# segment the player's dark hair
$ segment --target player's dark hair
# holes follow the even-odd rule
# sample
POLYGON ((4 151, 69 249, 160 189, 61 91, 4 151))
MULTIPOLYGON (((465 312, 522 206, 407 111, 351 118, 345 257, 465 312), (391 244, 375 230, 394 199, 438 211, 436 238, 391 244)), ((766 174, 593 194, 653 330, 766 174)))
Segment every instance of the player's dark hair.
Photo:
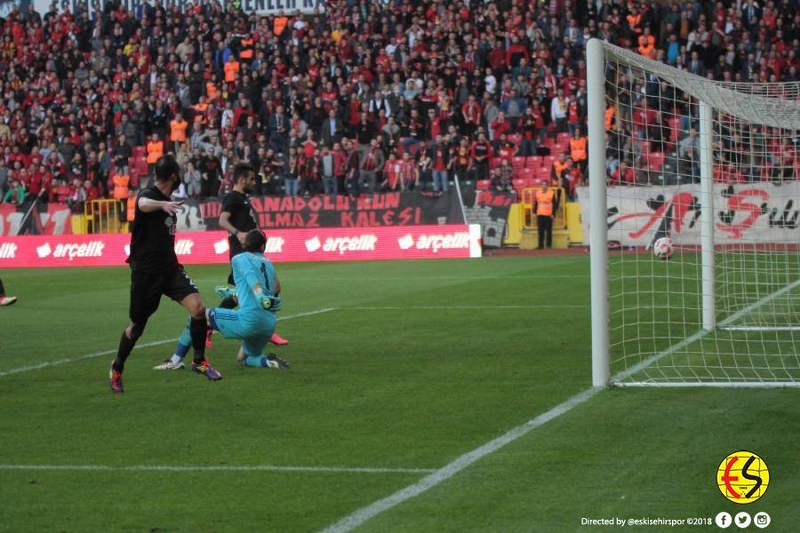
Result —
POLYGON ((251 164, 246 162, 240 162, 235 165, 233 175, 233 183, 237 182, 241 178, 247 178, 248 173, 252 173, 251 172, 255 174, 255 170, 251 164))
POLYGON ((247 232, 245 240, 244 247, 245 251, 256 253, 262 253, 265 251, 266 243, 266 236, 264 232, 258 229, 254 229, 247 232))
POLYGON ((172 154, 168 154, 159 158, 155 165, 155 180, 161 182, 166 181, 173 175, 180 175, 180 167, 175 158, 172 154))

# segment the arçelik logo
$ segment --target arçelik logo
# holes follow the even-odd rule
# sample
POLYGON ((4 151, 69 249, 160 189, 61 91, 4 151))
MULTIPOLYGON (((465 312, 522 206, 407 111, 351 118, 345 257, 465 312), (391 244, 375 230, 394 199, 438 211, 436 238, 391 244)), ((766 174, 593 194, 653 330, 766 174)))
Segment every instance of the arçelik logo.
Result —
POLYGON ((716 482, 719 489, 728 500, 738 504, 747 504, 755 502, 763 496, 769 486, 770 476, 768 468, 764 460, 754 453, 742 450, 733 453, 724 458, 717 469, 716 482))

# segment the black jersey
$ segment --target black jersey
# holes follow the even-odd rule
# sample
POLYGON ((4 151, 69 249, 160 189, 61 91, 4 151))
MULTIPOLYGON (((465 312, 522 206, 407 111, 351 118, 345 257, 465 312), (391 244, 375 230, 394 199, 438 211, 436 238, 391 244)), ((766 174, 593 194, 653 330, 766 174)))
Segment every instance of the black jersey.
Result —
MULTIPOLYGON (((224 196, 222 202, 222 211, 230 214, 229 222, 239 231, 243 232, 247 232, 258 227, 256 215, 252 209, 249 198, 244 194, 237 191, 231 191, 224 196)), ((244 251, 238 239, 235 235, 229 236, 230 256, 232 257, 244 251)))
POLYGON ((174 247, 177 216, 171 215, 160 209, 155 211, 146 213, 140 210, 138 202, 139 198, 146 198, 158 201, 172 201, 156 187, 152 186, 139 192, 136 205, 131 237, 130 254, 128 260, 133 271, 152 273, 162 272, 176 267, 178 262, 174 247))

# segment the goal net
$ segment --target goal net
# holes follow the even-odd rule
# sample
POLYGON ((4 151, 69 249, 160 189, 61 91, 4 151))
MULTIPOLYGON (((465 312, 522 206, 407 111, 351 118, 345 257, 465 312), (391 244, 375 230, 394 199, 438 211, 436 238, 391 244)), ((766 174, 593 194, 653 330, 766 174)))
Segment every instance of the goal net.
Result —
POLYGON ((800 384, 800 194, 798 153, 800 146, 800 83, 739 83, 732 81, 731 70, 721 63, 714 76, 723 82, 701 77, 594 39, 589 46, 589 187, 577 190, 584 216, 588 220, 592 258, 593 360, 594 384, 632 385, 795 386, 800 384), (671 240, 672 252, 662 246, 652 246, 662 237, 671 240))

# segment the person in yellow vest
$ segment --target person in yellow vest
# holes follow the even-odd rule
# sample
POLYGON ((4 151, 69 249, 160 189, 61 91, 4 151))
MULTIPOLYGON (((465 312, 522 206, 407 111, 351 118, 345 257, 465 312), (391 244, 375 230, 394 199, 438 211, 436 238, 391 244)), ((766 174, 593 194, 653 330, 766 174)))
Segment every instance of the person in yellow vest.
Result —
POLYGON ((281 9, 278 14, 273 20, 273 32, 276 37, 280 37, 287 25, 289 19, 285 16, 283 11, 281 9))
POLYGON ((576 128, 573 133, 573 137, 570 141, 570 156, 577 167, 583 172, 584 172, 587 165, 588 151, 587 137, 583 135, 580 128, 576 128))
POLYGON ((183 119, 182 115, 179 111, 170 123, 170 141, 172 142, 174 151, 178 153, 182 144, 186 142, 187 138, 186 133, 189 124, 183 119))
POLYGON ((567 161, 568 154, 565 152, 561 152, 559 155, 559 159, 553 163, 551 170, 551 182, 557 186, 561 182, 561 178, 564 170, 568 166, 567 161))
POLYGON ((234 87, 237 81, 240 70, 240 64, 236 58, 232 53, 223 67, 224 73, 224 80, 228 85, 230 89, 234 87))
POLYGON ((113 197, 118 203, 118 207, 117 211, 119 222, 125 222, 127 211, 127 207, 126 203, 130 195, 129 187, 130 177, 124 174, 115 174, 112 176, 113 188, 113 197))
POLYGON ((126 217, 127 222, 132 223, 134 219, 135 215, 136 201, 137 200, 135 191, 129 191, 129 196, 127 200, 127 204, 126 217))
POLYGON ((649 26, 644 26, 643 30, 643 34, 638 37, 638 52, 642 55, 651 59, 653 59, 655 55, 655 37, 651 35, 649 26))
POLYGON ((606 130, 611 130, 615 120, 616 109, 614 105, 609 105, 605 112, 605 126, 606 130))
MULTIPOLYGON (((159 137, 157 133, 153 133, 146 146, 146 159, 148 166, 148 178, 153 177, 153 169, 155 164, 164 154, 164 143, 159 137)), ((149 186, 149 179, 148 182, 145 187, 149 186)))
POLYGON ((554 215, 557 208, 557 198, 554 190, 549 188, 547 181, 542 181, 541 188, 535 192, 534 199, 533 210, 536 215, 537 219, 538 245, 537 249, 552 248, 552 228, 554 215))
POLYGON ((245 63, 250 64, 254 56, 254 39, 251 37, 241 39, 241 51, 239 55, 241 61, 245 63))

